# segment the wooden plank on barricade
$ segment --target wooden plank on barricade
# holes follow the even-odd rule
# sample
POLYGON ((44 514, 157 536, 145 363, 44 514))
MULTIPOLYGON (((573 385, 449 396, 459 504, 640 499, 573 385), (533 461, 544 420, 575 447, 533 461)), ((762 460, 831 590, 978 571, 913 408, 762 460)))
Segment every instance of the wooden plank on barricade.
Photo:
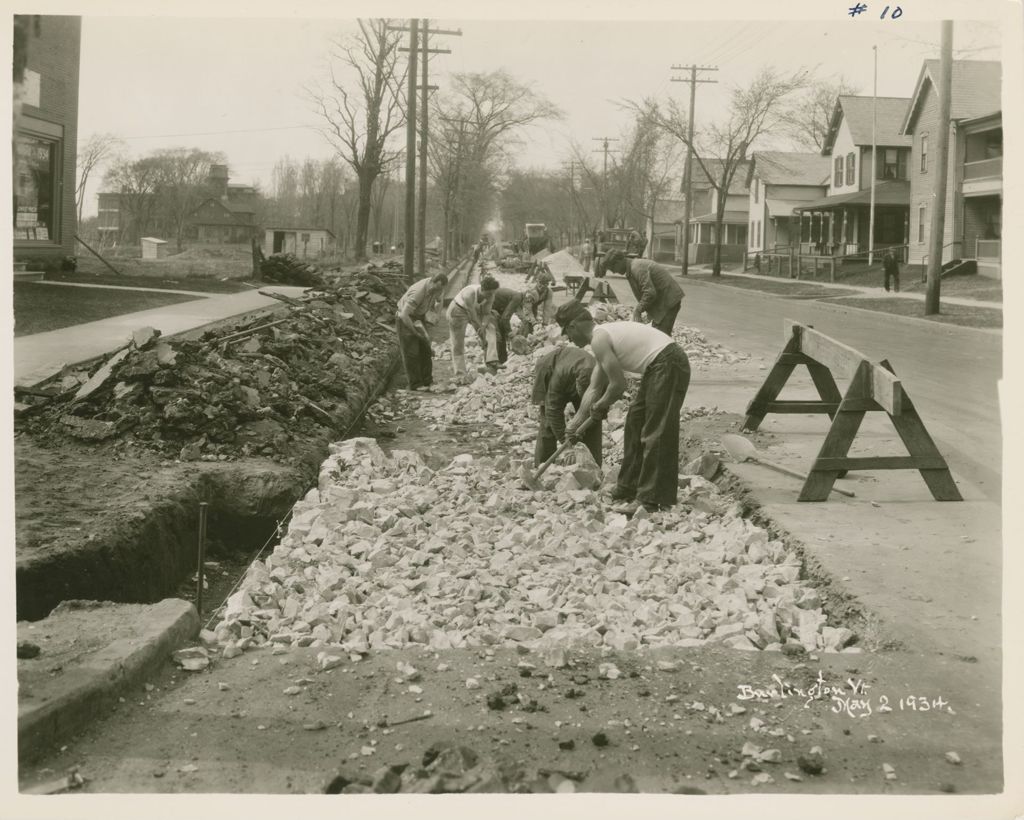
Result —
POLYGON ((851 470, 918 470, 935 499, 941 501, 963 500, 945 460, 932 440, 902 384, 887 360, 874 364, 858 351, 798 322, 785 320, 787 342, 748 408, 742 430, 756 430, 768 413, 829 413, 831 424, 799 496, 799 501, 823 501, 828 499, 836 480, 851 470), (909 453, 905 456, 849 456, 849 452, 867 412, 886 412, 909 453), (797 365, 807 366, 821 400, 778 400, 779 395, 797 365), (841 394, 836 381, 837 375, 850 381, 846 392, 841 394))

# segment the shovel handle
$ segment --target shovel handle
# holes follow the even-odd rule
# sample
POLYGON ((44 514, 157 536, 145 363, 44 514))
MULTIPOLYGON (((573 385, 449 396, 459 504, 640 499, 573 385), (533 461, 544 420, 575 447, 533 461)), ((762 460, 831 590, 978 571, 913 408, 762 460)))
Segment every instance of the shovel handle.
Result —
MULTIPOLYGON (((801 480, 806 482, 807 476, 778 464, 760 458, 748 457, 748 460, 757 463, 781 473, 801 480)), ((833 486, 831 490, 845 496, 852 498, 856 496, 853 492, 833 486)))
MULTIPOLYGON (((541 465, 531 478, 535 481, 553 464, 570 443, 568 435, 563 442, 558 447, 551 457, 541 465)), ((586 430, 590 425, 592 421, 592 417, 588 417, 580 426, 577 430, 577 436, 586 430)))

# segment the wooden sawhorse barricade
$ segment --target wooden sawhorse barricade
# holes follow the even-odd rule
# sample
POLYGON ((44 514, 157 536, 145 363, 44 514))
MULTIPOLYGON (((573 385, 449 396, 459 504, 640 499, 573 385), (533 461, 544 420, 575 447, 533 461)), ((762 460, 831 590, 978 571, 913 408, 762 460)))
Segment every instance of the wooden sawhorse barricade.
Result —
POLYGON ((836 480, 850 470, 917 469, 937 501, 962 501, 961 496, 946 463, 923 424, 902 384, 887 361, 873 363, 857 351, 807 326, 786 319, 787 342, 757 393, 747 408, 742 430, 756 431, 767 413, 828 413, 832 423, 799 496, 798 501, 826 501, 836 480), (910 456, 891 456, 849 457, 848 453, 865 415, 868 411, 883 411, 887 413, 910 456), (821 400, 778 400, 779 395, 797 365, 806 365, 821 400), (845 395, 841 394, 836 383, 837 377, 851 380, 845 395))

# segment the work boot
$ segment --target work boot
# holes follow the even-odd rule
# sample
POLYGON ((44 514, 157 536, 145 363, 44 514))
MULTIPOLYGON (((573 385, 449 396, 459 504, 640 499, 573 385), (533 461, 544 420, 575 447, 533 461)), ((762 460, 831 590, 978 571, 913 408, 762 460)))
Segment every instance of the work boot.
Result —
POLYGON ((611 510, 616 513, 620 513, 628 517, 632 517, 642 505, 637 501, 632 499, 632 501, 624 502, 617 504, 611 507, 611 510))

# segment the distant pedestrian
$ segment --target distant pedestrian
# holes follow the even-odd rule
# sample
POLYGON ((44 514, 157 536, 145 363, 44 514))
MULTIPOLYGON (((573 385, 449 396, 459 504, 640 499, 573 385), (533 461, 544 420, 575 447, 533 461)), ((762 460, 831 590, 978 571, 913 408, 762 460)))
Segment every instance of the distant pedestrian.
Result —
POLYGON ((593 246, 590 240, 586 239, 582 245, 581 259, 584 271, 589 273, 593 259, 593 246))
POLYGON ((425 323, 427 316, 447 286, 447 276, 441 272, 428 279, 421 279, 408 288, 397 304, 396 327, 404 369, 406 373, 409 390, 428 389, 432 384, 432 348, 425 323))
POLYGON ((637 302, 632 321, 640 321, 642 314, 646 313, 654 328, 670 336, 685 294, 667 267, 646 259, 629 259, 620 249, 610 249, 604 256, 597 272, 599 277, 608 271, 625 275, 637 302))
POLYGON ((884 287, 887 292, 890 290, 890 279, 895 292, 900 292, 899 273, 899 264, 894 255, 891 251, 887 250, 883 257, 884 287))

